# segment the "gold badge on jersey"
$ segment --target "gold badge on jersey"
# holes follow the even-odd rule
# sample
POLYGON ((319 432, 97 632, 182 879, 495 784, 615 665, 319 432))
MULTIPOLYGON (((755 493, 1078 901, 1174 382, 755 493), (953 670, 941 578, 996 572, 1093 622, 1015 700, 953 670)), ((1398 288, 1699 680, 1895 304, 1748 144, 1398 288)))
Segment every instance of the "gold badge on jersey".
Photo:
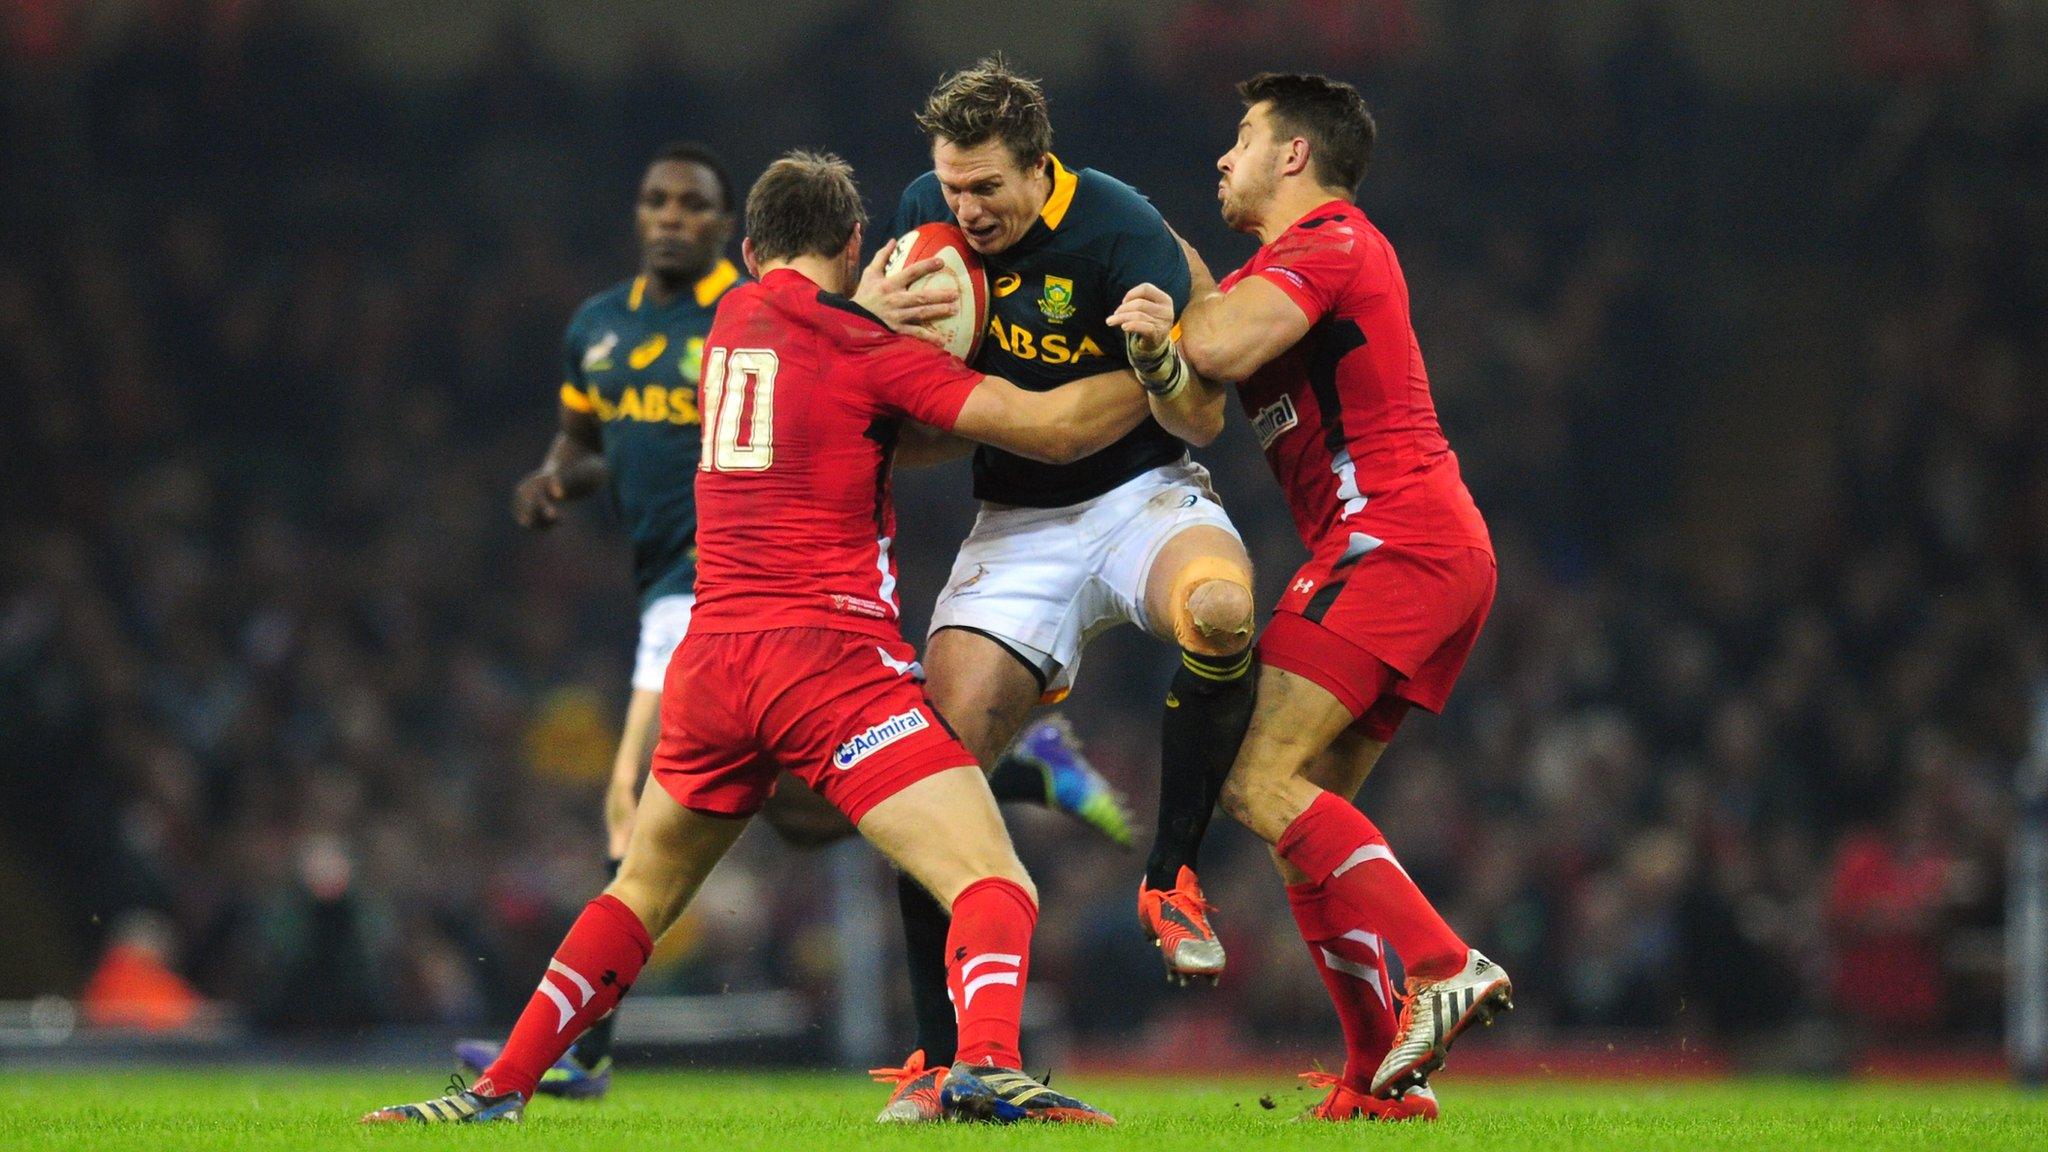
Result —
POLYGON ((628 358, 631 368, 637 371, 644 369, 664 352, 668 344, 667 336, 661 333, 657 333, 631 351, 628 358))
POLYGON ((1076 313, 1073 301, 1073 280, 1049 275, 1045 279, 1041 300, 1037 305, 1049 323, 1058 324, 1072 317, 1076 313))

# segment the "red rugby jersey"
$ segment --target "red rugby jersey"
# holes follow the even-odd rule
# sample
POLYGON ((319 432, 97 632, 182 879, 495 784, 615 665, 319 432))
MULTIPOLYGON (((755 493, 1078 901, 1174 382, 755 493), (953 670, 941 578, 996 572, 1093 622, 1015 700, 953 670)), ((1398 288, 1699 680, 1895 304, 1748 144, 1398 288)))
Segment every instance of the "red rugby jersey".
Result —
POLYGON ((940 349, 891 332, 871 314, 792 270, 779 269, 727 293, 706 339, 700 393, 704 445, 696 489, 698 566, 690 632, 733 633, 792 627, 821 627, 899 638, 890 465, 899 422, 906 418, 949 431, 981 375, 940 349))
POLYGON ((1411 319, 1407 286, 1392 247, 1356 205, 1336 200, 1310 211, 1220 283, 1225 291, 1248 276, 1260 276, 1286 293, 1312 321, 1306 337, 1240 384, 1240 398, 1287 498, 1301 538, 1311 549, 1337 535, 1362 534, 1387 543, 1461 545, 1492 549, 1487 528, 1460 476, 1457 460, 1441 432, 1411 319))

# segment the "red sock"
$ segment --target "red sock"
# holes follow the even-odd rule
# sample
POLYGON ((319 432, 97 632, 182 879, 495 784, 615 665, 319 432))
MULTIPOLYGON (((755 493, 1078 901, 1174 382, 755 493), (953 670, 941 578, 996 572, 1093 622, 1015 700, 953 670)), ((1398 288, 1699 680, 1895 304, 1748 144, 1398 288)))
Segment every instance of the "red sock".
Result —
POLYGON ((1036 904, 1019 885, 1002 878, 987 878, 970 885, 955 899, 946 946, 949 997, 954 1004, 958 1034, 956 1061, 1015 1069, 1021 1067, 1020 1040, 1021 1018, 1031 941, 1037 915, 1036 904))
POLYGON ((1466 962, 1467 946, 1442 919, 1393 856, 1383 835, 1361 811, 1326 790, 1284 831, 1275 848, 1282 858, 1323 887, 1331 897, 1345 905, 1360 921, 1372 924, 1397 951, 1410 978, 1439 979, 1455 974, 1466 962))
POLYGON ((1392 989, 1380 938, 1363 928, 1342 902, 1332 898, 1320 883, 1288 885, 1286 891, 1294 917, 1337 1012, 1346 1043, 1345 1084, 1356 1092, 1368 1092, 1373 1074, 1392 1045, 1397 1023, 1392 989))
POLYGON ((586 906, 550 962, 536 992, 520 1016, 500 1056, 477 1081, 474 1089, 486 1095, 517 1091, 530 1100, 541 1075, 560 1058, 589 1026, 611 1011, 630 988, 654 946, 639 917, 619 899, 604 893, 586 906))

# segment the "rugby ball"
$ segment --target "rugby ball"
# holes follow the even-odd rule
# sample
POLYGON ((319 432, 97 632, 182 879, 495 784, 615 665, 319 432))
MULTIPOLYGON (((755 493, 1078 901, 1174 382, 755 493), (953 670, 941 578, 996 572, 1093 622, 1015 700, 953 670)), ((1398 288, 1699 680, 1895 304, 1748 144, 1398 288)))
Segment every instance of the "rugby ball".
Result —
POLYGON ((959 307, 953 315, 925 324, 942 336, 944 349, 965 361, 973 361, 988 323, 990 292, 981 258, 971 249, 963 232, 952 223, 931 222, 919 226, 895 240, 884 268, 891 274, 912 263, 936 256, 944 262, 944 267, 918 280, 911 287, 920 287, 948 276, 960 287, 959 307))

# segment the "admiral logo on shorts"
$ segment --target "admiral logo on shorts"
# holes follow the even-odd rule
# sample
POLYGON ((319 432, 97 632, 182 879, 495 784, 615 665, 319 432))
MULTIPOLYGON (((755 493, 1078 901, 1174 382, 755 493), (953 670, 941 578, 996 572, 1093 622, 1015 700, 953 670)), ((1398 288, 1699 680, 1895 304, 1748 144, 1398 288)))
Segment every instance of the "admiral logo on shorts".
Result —
POLYGON ((1254 418, 1254 425, 1262 450, 1268 449, 1278 437, 1298 425, 1298 416, 1290 396, 1282 395, 1277 401, 1261 409, 1254 418))
POLYGON ((929 724, 921 710, 913 709, 890 717, 855 735, 837 749, 834 756, 834 766, 841 770, 848 770, 876 751, 912 734, 927 728, 929 724))

